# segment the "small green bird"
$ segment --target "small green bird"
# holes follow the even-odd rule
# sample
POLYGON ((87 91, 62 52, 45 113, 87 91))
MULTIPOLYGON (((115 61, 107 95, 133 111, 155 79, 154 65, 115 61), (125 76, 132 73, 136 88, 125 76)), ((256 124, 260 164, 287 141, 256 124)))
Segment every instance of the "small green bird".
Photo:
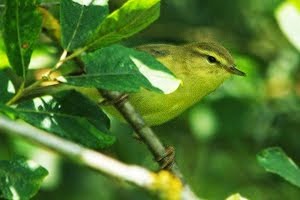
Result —
POLYGON ((129 100, 132 104, 141 114, 149 126, 158 125, 166 122, 174 118, 193 105, 201 100, 205 96, 212 92, 217 88, 228 78, 232 75, 236 75, 245 76, 245 73, 236 68, 232 57, 228 51, 222 46, 212 42, 199 42, 179 46, 164 44, 150 44, 137 47, 137 49, 151 54, 152 55, 174 73, 178 79, 181 79, 182 83, 177 90, 169 94, 164 94, 158 93, 144 89, 136 93, 129 94, 129 100))

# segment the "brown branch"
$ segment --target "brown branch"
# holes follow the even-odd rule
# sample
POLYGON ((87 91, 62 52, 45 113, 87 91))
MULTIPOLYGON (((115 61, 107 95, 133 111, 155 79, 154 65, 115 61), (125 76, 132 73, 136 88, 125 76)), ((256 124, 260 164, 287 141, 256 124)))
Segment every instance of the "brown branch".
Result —
MULTIPOLYGON (((112 102, 117 102, 114 104, 117 109, 123 116, 127 122, 131 125, 134 130, 147 146, 148 148, 154 156, 156 158, 164 158, 167 153, 165 148, 162 143, 156 135, 149 126, 147 126, 142 117, 135 109, 126 99, 122 101, 115 101, 117 100, 121 98, 122 98, 123 94, 119 92, 109 91, 100 91, 103 96, 103 97, 112 102)), ((175 175, 184 183, 185 183, 183 176, 178 167, 176 163, 173 163, 171 166, 170 171, 175 175)), ((161 164, 160 161, 159 164, 161 164)))

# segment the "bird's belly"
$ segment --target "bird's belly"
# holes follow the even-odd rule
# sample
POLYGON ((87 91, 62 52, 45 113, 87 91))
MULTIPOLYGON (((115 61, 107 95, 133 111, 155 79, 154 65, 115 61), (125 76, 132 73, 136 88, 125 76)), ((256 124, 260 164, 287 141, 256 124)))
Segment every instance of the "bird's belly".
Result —
POLYGON ((152 125, 158 125, 170 120, 181 114, 185 109, 184 110, 181 104, 174 103, 176 104, 170 105, 172 106, 167 105, 163 106, 160 110, 155 110, 152 112, 145 113, 141 113, 147 124, 152 125))
POLYGON ((193 104, 199 100, 199 98, 197 99, 189 98, 183 95, 175 95, 177 94, 168 95, 151 92, 145 95, 144 91, 141 97, 138 93, 133 95, 129 99, 133 105, 140 113, 143 117, 148 125, 152 126, 153 125, 158 125, 163 123, 181 114, 185 110, 193 104))

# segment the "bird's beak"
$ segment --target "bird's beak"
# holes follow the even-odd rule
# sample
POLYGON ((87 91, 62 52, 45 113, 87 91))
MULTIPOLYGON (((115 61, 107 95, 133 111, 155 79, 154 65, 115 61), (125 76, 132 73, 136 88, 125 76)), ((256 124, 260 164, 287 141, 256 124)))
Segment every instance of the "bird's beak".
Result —
POLYGON ((246 76, 246 74, 238 69, 234 66, 230 66, 232 67, 227 68, 227 71, 233 74, 241 76, 246 76))

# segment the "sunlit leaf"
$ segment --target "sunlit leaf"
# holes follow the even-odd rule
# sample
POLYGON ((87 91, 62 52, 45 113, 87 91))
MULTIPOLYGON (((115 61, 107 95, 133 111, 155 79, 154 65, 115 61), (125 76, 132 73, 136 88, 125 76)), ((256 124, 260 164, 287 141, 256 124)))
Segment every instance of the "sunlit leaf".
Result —
POLYGON ((40 187, 43 180, 48 174, 47 170, 34 162, 30 160, 27 160, 23 158, 18 158, 18 159, 7 161, 0 161, 0 197, 7 199, 29 199, 33 197, 38 191, 40 187))
POLYGON ((262 166, 268 171, 277 174, 296 186, 300 187, 300 170, 298 166, 294 163, 292 159, 288 157, 282 149, 277 147, 273 147, 275 148, 269 148, 264 150, 256 156, 259 162, 259 164, 262 166))
POLYGON ((276 11, 276 18, 279 25, 279 26, 289 41, 300 51, 300 9, 297 9, 293 3, 287 2, 283 2, 278 8, 276 11))
POLYGON ((113 45, 88 54, 82 58, 86 68, 86 74, 81 76, 73 76, 59 77, 58 80, 67 84, 88 87, 93 87, 110 90, 123 91, 130 92, 137 91, 142 87, 152 90, 159 91, 167 94, 176 90, 180 84, 180 80, 176 79, 171 72, 153 57, 149 54, 119 45, 113 45))
POLYGON ((93 34, 96 29, 109 12, 108 7, 107 0, 92 0, 88 1, 78 0, 62 0, 61 3, 60 16, 60 20, 62 28, 62 44, 64 48, 68 50, 72 50, 79 47, 84 45, 89 37, 93 34))
POLYGON ((108 17, 104 19, 103 23, 99 26, 95 34, 89 41, 88 45, 90 49, 97 49, 104 46, 118 42, 123 39, 127 38, 142 30, 158 18, 160 13, 160 0, 128 0, 123 6, 112 13, 108 17))
POLYGON ((39 34, 41 29, 42 19, 40 14, 37 9, 39 2, 38 0, 6 0, 6 7, 4 17, 4 30, 3 35, 7 53, 8 58, 11 65, 16 72, 20 76, 25 77, 29 64, 32 52, 33 51, 35 42, 39 34))

